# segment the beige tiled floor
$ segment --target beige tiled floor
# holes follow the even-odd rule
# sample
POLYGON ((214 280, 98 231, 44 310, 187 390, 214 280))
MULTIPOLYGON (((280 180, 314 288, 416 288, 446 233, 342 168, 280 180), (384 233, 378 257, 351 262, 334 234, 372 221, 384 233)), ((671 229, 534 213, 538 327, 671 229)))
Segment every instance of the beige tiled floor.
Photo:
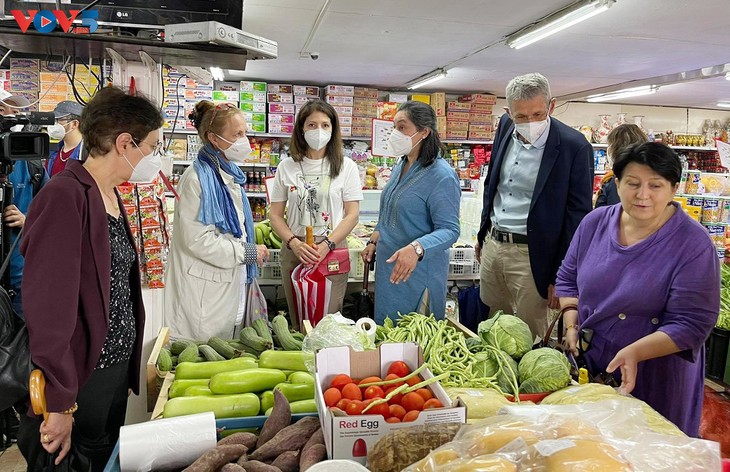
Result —
POLYGON ((26 462, 15 444, 3 452, 0 452, 0 472, 25 472, 27 469, 26 462))

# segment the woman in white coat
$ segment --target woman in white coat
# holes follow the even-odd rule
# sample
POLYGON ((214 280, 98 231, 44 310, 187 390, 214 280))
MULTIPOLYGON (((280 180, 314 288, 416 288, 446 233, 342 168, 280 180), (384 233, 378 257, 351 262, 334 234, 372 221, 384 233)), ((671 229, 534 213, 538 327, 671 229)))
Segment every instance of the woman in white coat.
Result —
POLYGON ((231 104, 215 105, 208 101, 200 101, 189 116, 204 144, 193 164, 184 172, 177 187, 180 199, 176 206, 165 293, 165 321, 173 336, 206 340, 213 335, 229 340, 244 317, 246 286, 257 275, 257 266, 268 259, 269 253, 264 245, 255 245, 252 212, 243 187, 245 175, 236 164, 245 160, 251 149, 246 133, 247 127, 242 112, 231 104))

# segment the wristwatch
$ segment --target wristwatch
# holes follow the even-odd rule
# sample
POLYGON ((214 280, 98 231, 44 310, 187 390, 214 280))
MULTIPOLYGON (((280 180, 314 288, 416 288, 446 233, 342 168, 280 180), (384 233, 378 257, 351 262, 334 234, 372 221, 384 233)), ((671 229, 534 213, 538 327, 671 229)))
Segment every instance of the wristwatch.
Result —
POLYGON ((336 250, 336 243, 335 243, 328 238, 326 236, 323 241, 326 243, 330 251, 333 251, 335 248, 336 250))
POLYGON ((415 241, 414 241, 409 244, 414 248, 414 249, 418 257, 418 261, 422 260, 424 256, 424 252, 423 248, 419 242, 415 241))

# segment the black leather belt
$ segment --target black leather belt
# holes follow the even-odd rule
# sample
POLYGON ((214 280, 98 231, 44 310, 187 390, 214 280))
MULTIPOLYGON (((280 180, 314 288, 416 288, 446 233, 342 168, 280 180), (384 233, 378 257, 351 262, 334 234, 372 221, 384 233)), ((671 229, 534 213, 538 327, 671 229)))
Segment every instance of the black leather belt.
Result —
POLYGON ((528 244, 528 236, 520 234, 500 231, 492 227, 490 233, 493 239, 501 243, 528 244))

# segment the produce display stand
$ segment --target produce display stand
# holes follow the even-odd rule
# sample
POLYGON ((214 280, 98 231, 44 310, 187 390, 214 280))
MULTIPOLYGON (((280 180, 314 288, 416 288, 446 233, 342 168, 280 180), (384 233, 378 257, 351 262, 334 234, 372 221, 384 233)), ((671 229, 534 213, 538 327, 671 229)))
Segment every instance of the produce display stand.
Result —
POLYGON ((147 412, 151 412, 157 403, 164 377, 157 369, 157 362, 161 349, 168 344, 170 337, 170 331, 168 327, 162 327, 159 332, 149 358, 147 362, 146 369, 147 397, 147 412))
POLYGON ((154 405, 150 419, 153 420, 162 417, 164 407, 168 399, 169 388, 172 384, 174 380, 174 373, 168 372, 164 379, 157 398, 154 405))

